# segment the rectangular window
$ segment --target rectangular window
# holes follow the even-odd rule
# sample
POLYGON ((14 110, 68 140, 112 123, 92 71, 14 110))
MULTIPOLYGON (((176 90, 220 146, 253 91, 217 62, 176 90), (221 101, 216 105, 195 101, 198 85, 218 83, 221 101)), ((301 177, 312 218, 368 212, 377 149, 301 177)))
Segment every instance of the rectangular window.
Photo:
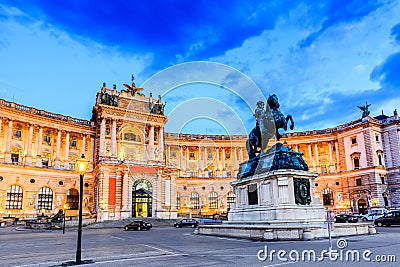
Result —
POLYGON ((230 154, 226 154, 226 159, 230 159, 230 154))
POLYGON ((46 136, 46 135, 43 137, 43 141, 49 143, 50 143, 50 136, 46 136))
POLYGON ((362 181, 361 178, 357 178, 356 181, 356 186, 361 186, 362 185, 362 181))
POLYGON ((213 177, 213 171, 211 170, 208 171, 208 176, 211 177, 213 177))
POLYGON ((189 157, 192 158, 194 158, 194 153, 192 151, 190 154, 189 152, 189 157))
POLYGON ((257 205, 258 203, 258 195, 257 184, 251 184, 247 186, 248 192, 248 201, 249 205, 257 205))
POLYGON ((381 180, 381 183, 384 184, 385 184, 385 178, 382 174, 382 176, 380 176, 381 180))
POLYGON ((208 159, 214 158, 213 157, 212 153, 208 153, 208 159))
POLYGON ((176 157, 177 153, 176 155, 176 152, 172 152, 171 155, 172 157, 176 157))
POLYGON ((351 140, 351 144, 353 145, 357 144, 357 138, 356 137, 352 137, 351 140))
POLYGON ((356 158, 353 159, 354 165, 354 169, 359 169, 360 167, 359 160, 360 159, 356 157, 356 158))
POLYGON ((375 136, 376 142, 379 142, 379 135, 377 133, 375 136))
POLYGON ((70 142, 70 146, 72 147, 76 147, 76 142, 77 141, 73 140, 71 141, 70 142))

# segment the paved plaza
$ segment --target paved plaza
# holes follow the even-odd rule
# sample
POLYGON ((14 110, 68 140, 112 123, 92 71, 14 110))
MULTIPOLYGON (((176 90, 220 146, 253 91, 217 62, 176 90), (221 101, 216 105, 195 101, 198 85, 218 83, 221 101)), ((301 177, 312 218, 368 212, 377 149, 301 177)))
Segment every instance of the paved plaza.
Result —
MULTIPOLYGON (((371 236, 355 236, 342 239, 340 245, 342 249, 337 248, 337 239, 332 240, 333 249, 338 249, 338 257, 328 257, 320 258, 321 251, 329 247, 329 240, 265 242, 209 236, 195 235, 192 229, 178 229, 164 226, 154 227, 148 231, 132 231, 126 232, 119 228, 83 229, 82 258, 86 260, 91 259, 95 262, 84 266, 287 266, 397 266, 400 259, 400 227, 378 228, 378 234, 371 236), (299 262, 292 261, 298 256, 299 262), (392 262, 378 262, 378 260, 390 261, 392 262), (269 257, 264 257, 266 251, 269 257)), ((76 230, 69 229, 64 235, 61 231, 16 231, 14 227, 0 228, 0 266, 59 266, 64 262, 73 261, 75 257, 77 234, 76 230)))

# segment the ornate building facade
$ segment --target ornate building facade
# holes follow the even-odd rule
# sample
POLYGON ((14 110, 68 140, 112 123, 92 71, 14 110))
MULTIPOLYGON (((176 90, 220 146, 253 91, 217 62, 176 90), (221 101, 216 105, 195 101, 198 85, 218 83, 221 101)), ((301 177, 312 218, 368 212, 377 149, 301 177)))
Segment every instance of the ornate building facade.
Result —
MULTIPOLYGON (((108 89, 104 83, 98 94, 90 121, 65 116, 11 102, 0 100, 0 217, 11 216, 21 218, 33 217, 42 213, 52 215, 65 208, 67 216, 78 216, 79 176, 74 170, 74 162, 83 153, 90 161, 90 167, 84 177, 83 212, 85 217, 95 217, 99 220, 115 220, 132 217, 176 218, 177 216, 226 214, 236 198, 229 183, 236 179, 239 163, 248 159, 246 148, 247 136, 199 135, 163 132, 168 119, 164 114, 164 105, 161 98, 153 98, 151 94, 147 97, 133 84, 125 90, 108 89)), ((304 153, 304 157, 311 171, 318 173, 314 193, 325 207, 340 212, 366 212, 369 207, 400 207, 400 121, 396 113, 390 117, 382 115, 374 118, 368 116, 333 128, 284 134, 283 139, 292 150, 304 153)))

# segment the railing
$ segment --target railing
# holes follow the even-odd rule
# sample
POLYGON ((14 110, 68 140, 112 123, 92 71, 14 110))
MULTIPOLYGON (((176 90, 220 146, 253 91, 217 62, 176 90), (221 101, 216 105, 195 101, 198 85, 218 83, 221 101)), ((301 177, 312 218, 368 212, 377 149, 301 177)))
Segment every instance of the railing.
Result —
POLYGON ((7 101, 3 99, 0 99, 0 106, 4 106, 10 108, 33 114, 35 114, 53 119, 64 121, 66 121, 78 124, 89 126, 93 126, 94 124, 90 121, 81 119, 73 118, 72 117, 54 113, 42 110, 36 110, 38 109, 32 107, 26 106, 12 102, 7 101))

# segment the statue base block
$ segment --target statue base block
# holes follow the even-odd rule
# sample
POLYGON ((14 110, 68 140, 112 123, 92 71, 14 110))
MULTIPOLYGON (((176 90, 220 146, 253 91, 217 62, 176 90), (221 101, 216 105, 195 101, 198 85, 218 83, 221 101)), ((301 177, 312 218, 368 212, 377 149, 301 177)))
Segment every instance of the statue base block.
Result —
MULTIPOLYGON (((327 223, 323 206, 319 203, 319 199, 315 199, 312 194, 317 174, 303 170, 283 169, 278 169, 248 176, 231 183, 236 195, 236 201, 228 214, 228 221, 221 225, 200 225, 198 229, 199 234, 235 237, 262 240, 310 240, 328 237, 327 223)), ((332 232, 332 236, 341 236, 372 233, 369 228, 370 224, 358 223, 340 225, 336 224, 332 232)))

